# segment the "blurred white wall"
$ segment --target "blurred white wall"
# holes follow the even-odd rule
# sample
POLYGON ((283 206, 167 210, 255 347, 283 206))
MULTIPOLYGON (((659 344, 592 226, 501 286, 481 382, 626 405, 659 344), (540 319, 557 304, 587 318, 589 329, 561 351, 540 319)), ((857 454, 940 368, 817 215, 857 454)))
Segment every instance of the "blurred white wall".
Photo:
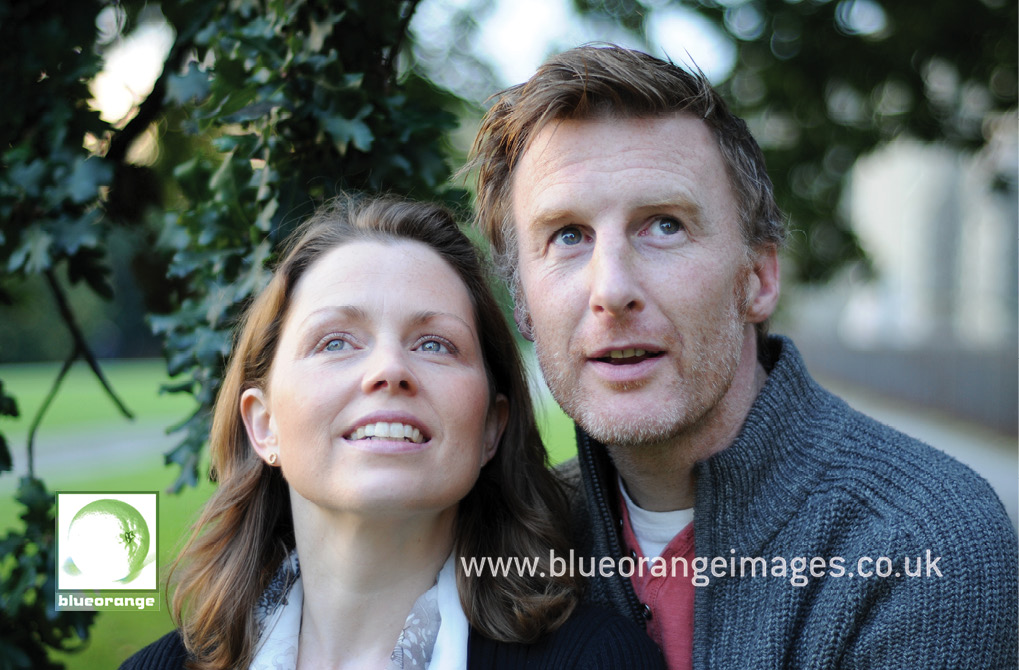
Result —
POLYGON ((982 151, 970 155, 939 145, 900 139, 859 160, 852 172, 844 206, 877 274, 871 281, 852 269, 827 286, 815 289, 792 289, 787 293, 780 327, 793 332, 813 368, 837 378, 981 423, 1012 435, 1016 434, 1019 335, 1019 195, 1017 191, 1019 144, 1015 113, 987 123, 988 144, 982 151))

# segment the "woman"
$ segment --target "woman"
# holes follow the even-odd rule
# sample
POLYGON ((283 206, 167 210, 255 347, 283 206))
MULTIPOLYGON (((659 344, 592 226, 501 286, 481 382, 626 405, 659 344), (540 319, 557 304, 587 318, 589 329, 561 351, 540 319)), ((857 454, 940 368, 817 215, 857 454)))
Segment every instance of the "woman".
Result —
POLYGON ((448 212, 438 206, 392 200, 372 200, 322 210, 297 231, 269 283, 247 311, 215 408, 210 444, 217 487, 173 569, 172 615, 180 628, 127 660, 124 668, 534 668, 661 667, 657 648, 633 624, 603 610, 577 607, 579 584, 573 576, 550 577, 549 555, 569 550, 559 524, 568 517, 564 499, 548 470, 515 343, 485 280, 477 255, 448 212), (469 574, 462 558, 511 557, 539 559, 534 571, 469 574))

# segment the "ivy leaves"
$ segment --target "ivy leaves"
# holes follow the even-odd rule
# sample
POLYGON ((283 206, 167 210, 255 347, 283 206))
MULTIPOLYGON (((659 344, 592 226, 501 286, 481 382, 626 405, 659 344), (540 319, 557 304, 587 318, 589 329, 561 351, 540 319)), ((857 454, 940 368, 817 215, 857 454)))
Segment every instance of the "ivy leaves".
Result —
MULTIPOLYGON (((192 393, 198 401, 198 410, 176 427, 184 436, 166 460, 182 467, 174 489, 197 482, 201 451, 208 435, 209 418, 232 341, 232 330, 242 309, 267 280, 276 246, 312 208, 341 191, 390 192, 459 202, 464 194, 447 188, 450 173, 442 139, 456 124, 455 116, 444 108, 456 99, 393 69, 415 3, 386 0, 369 7, 357 2, 268 2, 257 11, 244 4, 236 12, 218 8, 194 33, 193 47, 196 58, 183 73, 167 79, 166 103, 179 109, 180 121, 174 130, 192 136, 201 150, 173 167, 173 178, 184 200, 163 217, 159 249, 170 256, 169 275, 187 286, 175 311, 149 318, 152 329, 164 339, 170 374, 186 377, 167 391, 192 393)), ((166 15, 187 17, 183 1, 166 15)))

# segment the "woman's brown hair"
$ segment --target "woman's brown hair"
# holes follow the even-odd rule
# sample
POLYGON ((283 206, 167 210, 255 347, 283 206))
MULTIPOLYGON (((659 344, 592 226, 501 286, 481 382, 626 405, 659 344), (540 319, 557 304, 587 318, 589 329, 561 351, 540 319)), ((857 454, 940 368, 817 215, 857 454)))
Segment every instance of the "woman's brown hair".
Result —
POLYGON ((576 606, 580 583, 571 576, 537 578, 534 574, 552 575, 548 562, 551 550, 561 555, 569 548, 561 525, 568 516, 566 499, 548 468, 546 452, 538 434, 525 375, 515 341, 489 285, 477 251, 445 208, 431 204, 385 198, 335 201, 303 224, 291 237, 270 281, 244 315, 214 410, 210 441, 212 476, 219 484, 197 520, 190 538, 171 569, 171 611, 191 656, 191 668, 248 667, 257 635, 253 608, 283 559, 295 547, 288 487, 279 469, 267 466, 250 447, 239 410, 239 398, 247 388, 265 388, 294 289, 307 269, 328 252, 348 242, 414 240, 428 245, 458 273, 471 299, 492 399, 500 392, 509 400, 509 419, 495 455, 482 469, 477 483, 459 505, 453 549, 456 557, 515 556, 540 560, 532 575, 467 574, 457 559, 456 577, 462 605, 473 628, 495 640, 531 642, 561 625, 576 606))

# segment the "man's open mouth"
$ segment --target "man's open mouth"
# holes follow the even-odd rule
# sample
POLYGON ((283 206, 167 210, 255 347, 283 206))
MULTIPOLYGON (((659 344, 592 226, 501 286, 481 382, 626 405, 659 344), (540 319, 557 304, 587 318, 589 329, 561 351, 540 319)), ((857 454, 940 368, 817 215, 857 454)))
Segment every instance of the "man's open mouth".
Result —
POLYGON ((638 363, 646 359, 659 357, 664 354, 664 351, 649 351, 637 348, 612 350, 607 355, 594 359, 600 362, 609 363, 615 365, 625 365, 638 363))

